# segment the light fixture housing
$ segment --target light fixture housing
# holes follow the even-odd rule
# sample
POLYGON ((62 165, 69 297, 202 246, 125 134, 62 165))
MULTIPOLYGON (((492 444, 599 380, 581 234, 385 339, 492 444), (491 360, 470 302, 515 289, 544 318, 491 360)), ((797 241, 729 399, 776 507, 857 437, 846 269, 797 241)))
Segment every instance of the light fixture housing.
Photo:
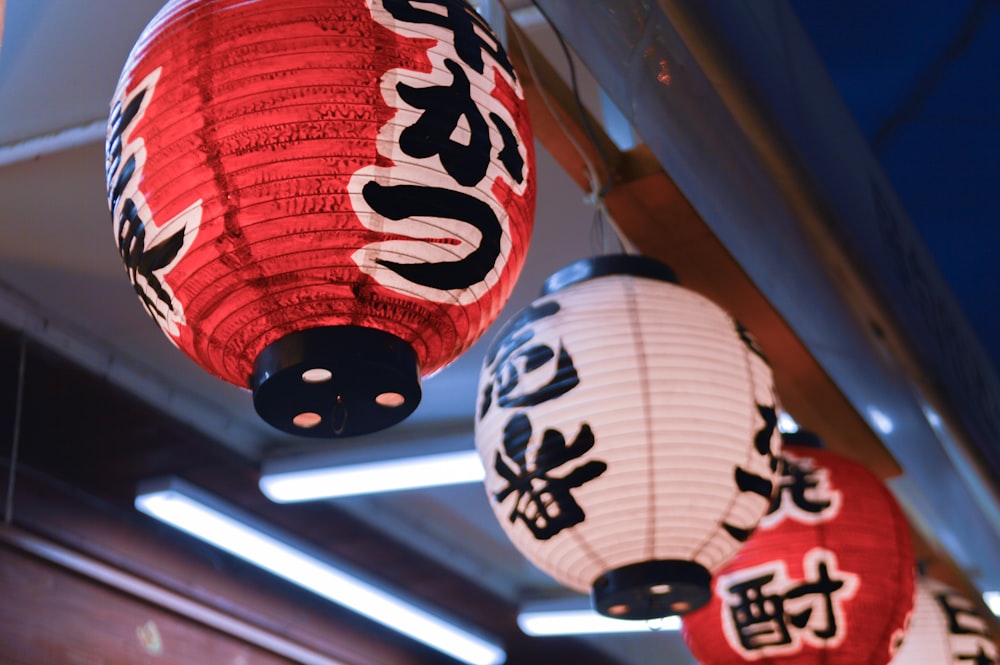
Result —
POLYGON ((778 409, 770 366, 747 332, 720 308, 698 294, 677 285, 672 272, 657 261, 643 256, 603 256, 574 263, 549 277, 541 296, 504 326, 488 350, 481 374, 476 419, 476 444, 487 473, 485 489, 497 519, 515 546, 533 563, 561 583, 581 593, 591 593, 596 611, 615 618, 646 619, 687 612, 709 600, 711 575, 734 555, 768 509, 780 440, 776 425, 778 409))
POLYGON ((248 515, 195 486, 174 477, 145 482, 139 489, 135 502, 138 510, 303 588, 469 665, 499 665, 505 661, 505 652, 498 642, 469 629, 435 611, 430 611, 392 591, 363 573, 316 553, 307 546, 248 515))
POLYGON ((148 24, 129 55, 113 98, 107 136, 106 185, 118 248, 139 300, 170 341, 212 375, 254 392, 254 407, 267 422, 286 432, 316 438, 352 436, 387 427, 410 415, 421 399, 420 378, 439 369, 469 348, 500 313, 522 268, 533 223, 535 196, 534 149, 527 107, 516 76, 498 38, 464 0, 417 3, 376 0, 320 0, 304 3, 281 0, 170 0, 148 24))
POLYGON ((338 444, 335 448, 306 454, 265 459, 262 464, 259 486, 264 495, 277 503, 287 503, 331 499, 360 495, 418 489, 447 485, 482 482, 485 472, 468 432, 422 437, 417 447, 410 437, 388 441, 381 437, 365 437, 338 444), (422 450, 420 455, 413 455, 414 448, 422 450))
POLYGON ((534 602, 522 606, 518 615, 518 625, 525 634, 536 637, 555 636, 630 633, 646 633, 662 631, 676 631, 680 629, 681 621, 676 615, 651 620, 646 622, 612 618, 598 613, 592 607, 588 597, 581 596, 573 598, 554 599, 534 602))

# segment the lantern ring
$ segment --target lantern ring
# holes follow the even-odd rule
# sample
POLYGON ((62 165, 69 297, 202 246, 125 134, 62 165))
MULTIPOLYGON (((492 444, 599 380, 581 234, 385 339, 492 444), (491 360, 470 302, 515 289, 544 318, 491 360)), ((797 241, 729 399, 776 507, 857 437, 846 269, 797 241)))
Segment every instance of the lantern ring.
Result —
POLYGON ((673 270, 656 259, 640 255, 617 254, 592 257, 577 261, 559 270, 546 279, 541 290, 540 297, 553 294, 572 285, 595 278, 613 275, 628 275, 679 284, 677 277, 673 270))
POLYGON ((604 573, 594 582, 591 593, 592 602, 596 611, 606 616, 619 619, 646 620, 687 613, 704 605, 711 599, 711 574, 705 567, 693 561, 681 560, 652 560, 624 566, 604 573))
POLYGON ((381 330, 356 326, 330 326, 313 328, 291 333, 266 346, 256 359, 249 382, 256 411, 268 423, 284 432, 315 438, 331 438, 363 434, 399 423, 414 411, 421 399, 419 364, 413 348, 402 339, 381 330))

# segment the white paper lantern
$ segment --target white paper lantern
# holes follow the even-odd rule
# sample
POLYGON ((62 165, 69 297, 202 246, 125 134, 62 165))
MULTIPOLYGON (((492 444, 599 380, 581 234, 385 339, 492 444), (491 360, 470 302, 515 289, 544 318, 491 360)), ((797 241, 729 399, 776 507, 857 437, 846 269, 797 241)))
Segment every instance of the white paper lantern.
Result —
POLYGON ((990 633, 989 625, 975 604, 951 587, 932 579, 925 578, 918 581, 912 618, 901 647, 890 665, 950 665, 958 663, 968 663, 972 665, 996 665, 1000 660, 995 641, 990 633))
POLYGON ((780 445, 772 373, 763 355, 740 325, 708 299, 675 284, 672 271, 649 257, 605 256, 574 263, 548 278, 541 297, 507 324, 489 349, 481 377, 475 441, 487 472, 486 489, 497 518, 516 547, 537 566, 564 585, 591 594, 597 611, 620 618, 642 619, 686 612, 708 601, 712 573, 732 557, 768 509, 780 445))

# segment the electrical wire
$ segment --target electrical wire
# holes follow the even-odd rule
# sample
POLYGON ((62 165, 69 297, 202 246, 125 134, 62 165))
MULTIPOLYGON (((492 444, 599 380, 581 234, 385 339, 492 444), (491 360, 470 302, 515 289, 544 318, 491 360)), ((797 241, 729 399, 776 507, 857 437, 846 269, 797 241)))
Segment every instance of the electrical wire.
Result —
POLYGON ((903 101, 873 134, 871 144, 877 155, 882 156, 890 140, 900 128, 917 117, 931 96, 938 88, 947 72, 948 66, 957 60, 968 50, 992 11, 996 9, 997 3, 992 0, 978 0, 970 9, 958 31, 942 52, 924 70, 903 101))
POLYGON ((27 344, 26 337, 22 335, 20 345, 20 355, 19 360, 12 444, 4 517, 4 524, 9 526, 13 519, 13 511, 14 493, 20 437, 21 419, 23 403, 24 383, 26 360, 26 352, 27 344))
MULTIPOLYGON (((538 85, 540 97, 554 120, 582 160, 585 167, 592 192, 598 191, 600 185, 596 170, 593 163, 562 120, 559 113, 542 86, 538 85)), ((528 45, 529 39, 520 26, 514 20, 511 12, 504 0, 496 0, 509 19, 513 34, 524 56, 525 63, 533 79, 537 82, 541 81, 534 66, 533 60, 529 53, 528 45)))
POLYGON ((564 55, 568 68, 572 93, 581 121, 581 125, 596 150, 608 179, 595 188, 598 199, 603 199, 611 187, 612 170, 609 159, 597 137, 596 132, 590 121, 589 115, 582 102, 579 92, 579 87, 574 60, 563 36, 548 15, 536 0, 531 0, 532 4, 539 12, 553 32, 564 55))
MULTIPOLYGON (((580 96, 574 60, 562 35, 548 16, 536 1, 532 0, 532 4, 553 32, 565 57, 569 69, 571 90, 581 121, 581 126, 596 151, 608 179, 602 180, 594 163, 561 118, 549 96, 541 85, 537 85, 542 101, 566 138, 583 161, 590 186, 590 194, 587 200, 595 209, 591 230, 591 245, 599 253, 605 253, 607 242, 605 227, 611 227, 621 251, 629 251, 629 247, 617 226, 610 219, 603 199, 611 187, 612 170, 610 161, 599 140, 580 96)), ((496 0, 509 20, 513 35, 520 48, 529 72, 537 84, 541 81, 534 66, 527 43, 529 39, 514 18, 505 0, 496 0)))

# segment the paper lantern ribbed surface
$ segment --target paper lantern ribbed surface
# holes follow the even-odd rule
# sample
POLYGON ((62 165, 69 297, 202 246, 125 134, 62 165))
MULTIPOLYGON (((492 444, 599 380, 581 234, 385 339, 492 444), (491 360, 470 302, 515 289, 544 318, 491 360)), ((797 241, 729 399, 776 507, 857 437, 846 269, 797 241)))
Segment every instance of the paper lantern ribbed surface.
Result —
POLYGON ((989 624, 976 605, 956 590, 936 580, 925 578, 918 580, 912 619, 902 645, 891 665, 997 665, 1000 661, 995 641, 991 633, 989 624))
POLYGON ((782 461, 782 474, 771 511, 735 558, 715 576, 713 598, 707 606, 684 617, 683 634, 696 659, 704 665, 735 665, 751 662, 771 664, 887 665, 902 637, 914 601, 913 554, 908 522, 888 489, 867 468, 828 451, 785 443, 782 461))
POLYGON ((720 308, 704 298, 673 283, 669 269, 643 256, 612 256, 580 261, 551 276, 541 297, 507 323, 489 349, 480 380, 475 442, 487 471, 486 490, 498 520, 516 547, 531 561, 562 584, 582 592, 591 591, 597 611, 622 618, 648 618, 686 611, 708 599, 710 574, 734 554, 768 509, 780 442, 776 427, 776 405, 770 368, 746 332, 720 308))
POLYGON ((114 95, 107 142, 107 185, 118 247, 141 302, 173 343, 213 375, 245 388, 251 382, 260 414, 283 430, 320 436, 355 433, 368 412, 404 418, 419 401, 419 375, 436 371, 467 349, 497 317, 522 267, 532 226, 535 196, 533 146, 525 103, 512 66, 488 26, 463 0, 173 0, 150 22, 131 52, 114 95), (271 414, 258 400, 294 392, 303 400, 271 414), (318 427, 290 422, 299 413, 323 418, 318 427))

